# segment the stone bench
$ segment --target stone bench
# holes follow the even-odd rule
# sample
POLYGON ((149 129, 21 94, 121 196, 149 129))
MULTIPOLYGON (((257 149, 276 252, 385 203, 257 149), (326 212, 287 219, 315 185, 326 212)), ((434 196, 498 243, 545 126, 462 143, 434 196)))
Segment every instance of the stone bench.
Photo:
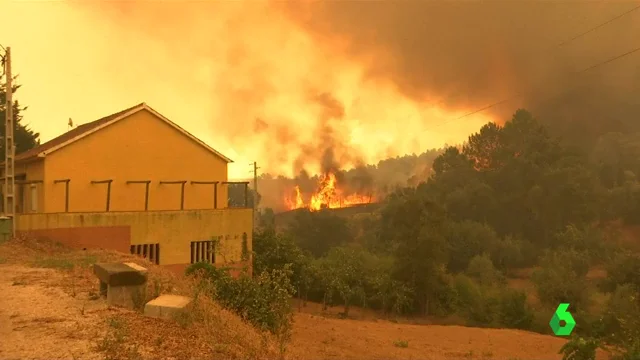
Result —
POLYGON ((94 265, 94 273, 100 281, 100 295, 106 296, 108 305, 117 306, 132 309, 143 307, 146 297, 146 284, 148 276, 147 269, 134 263, 98 263, 94 265))

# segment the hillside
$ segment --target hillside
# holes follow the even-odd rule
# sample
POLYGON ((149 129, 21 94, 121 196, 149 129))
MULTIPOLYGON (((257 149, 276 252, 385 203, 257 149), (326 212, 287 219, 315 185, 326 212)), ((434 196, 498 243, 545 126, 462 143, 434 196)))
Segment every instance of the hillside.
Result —
MULTIPOLYGON (((152 359, 181 359, 214 357, 228 359, 273 359, 279 357, 274 343, 231 314, 210 303, 198 301, 200 311, 176 323, 146 318, 135 312, 107 307, 103 300, 96 297, 97 283, 91 272, 91 264, 97 261, 134 261, 150 269, 150 291, 190 294, 190 283, 185 279, 130 255, 99 251, 72 251, 56 245, 34 241, 14 240, 0 246, 0 320, 0 358, 9 358, 152 359), (29 346, 25 346, 24 339, 29 339, 29 346)), ((292 341, 285 357, 289 359, 414 359, 418 358, 441 359, 561 359, 557 352, 565 341, 560 338, 513 330, 467 328, 456 326, 412 325, 380 320, 363 321, 328 318, 307 313, 296 313, 292 341)))
MULTIPOLYGON (((365 204, 342 208, 331 209, 323 210, 329 212, 333 215, 341 217, 346 219, 350 219, 361 214, 371 214, 378 210, 381 205, 378 203, 373 203, 371 204, 365 204)), ((304 211, 309 211, 306 209, 297 209, 294 210, 278 213, 274 216, 275 225, 277 229, 285 229, 295 218, 297 214, 304 211)))

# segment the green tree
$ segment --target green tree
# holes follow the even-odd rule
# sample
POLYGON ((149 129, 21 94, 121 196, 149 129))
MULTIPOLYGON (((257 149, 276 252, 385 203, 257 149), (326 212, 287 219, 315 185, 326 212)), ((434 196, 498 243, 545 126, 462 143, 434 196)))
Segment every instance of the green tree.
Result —
POLYGON ((589 267, 587 255, 568 249, 562 249, 547 253, 541 260, 541 267, 533 273, 532 279, 536 287, 539 299, 544 304, 551 306, 556 306, 560 303, 570 303, 576 311, 582 310, 584 306, 588 304, 590 293, 589 294, 585 276, 589 267))
POLYGON ((343 316, 348 316, 350 307, 357 298, 363 298, 366 273, 365 269, 367 255, 363 249, 351 247, 342 246, 331 248, 325 257, 319 259, 318 266, 321 276, 322 282, 328 293, 337 295, 342 299, 344 306, 343 316))
POLYGON ((417 307, 423 314, 429 314, 443 305, 442 295, 446 293, 445 289, 448 285, 445 279, 447 258, 447 248, 445 234, 446 217, 444 210, 426 197, 422 187, 415 189, 400 189, 388 197, 385 207, 381 211, 381 236, 387 239, 396 259, 393 273, 394 278, 402 283, 407 287, 414 290, 414 300, 417 307))
POLYGON ((353 236, 348 224, 347 220, 334 214, 330 211, 326 210, 312 212, 308 210, 300 210, 296 215, 289 227, 288 232, 301 248, 316 257, 320 257, 328 253, 331 248, 343 245, 353 240, 353 236))
POLYGON ((460 272, 466 270, 469 265, 470 260, 477 254, 485 252, 490 252, 499 243, 499 238, 493 229, 487 225, 473 221, 466 220, 466 221, 448 223, 446 227, 446 237, 448 248, 449 261, 447 266, 449 271, 454 272, 460 272))
POLYGON ((309 261, 308 257, 290 236, 286 234, 279 234, 272 228, 265 228, 255 232, 253 242, 253 247, 254 255, 253 260, 254 272, 258 274, 275 270, 282 270, 289 269, 290 280, 295 289, 298 296, 300 297, 308 291, 311 284, 309 269, 309 261))
MULTIPOLYGON (((23 112, 27 110, 27 107, 21 106, 16 99, 13 103, 13 114, 15 127, 14 131, 15 141, 15 148, 16 154, 24 152, 40 144, 39 138, 40 134, 30 129, 29 125, 23 123, 23 112)), ((6 117, 6 97, 5 86, 3 83, 0 92, 0 118, 4 124, 6 117)), ((0 145, 0 158, 4 160, 5 155, 4 140, 0 145)), ((0 137, 5 138, 6 130, 4 125, 0 127, 0 137)), ((20 84, 13 87, 13 94, 20 88, 20 84)))
POLYGON ((466 273, 477 281, 481 285, 486 286, 505 284, 505 279, 502 273, 499 272, 494 266, 489 254, 485 253, 475 256, 470 260, 466 273))

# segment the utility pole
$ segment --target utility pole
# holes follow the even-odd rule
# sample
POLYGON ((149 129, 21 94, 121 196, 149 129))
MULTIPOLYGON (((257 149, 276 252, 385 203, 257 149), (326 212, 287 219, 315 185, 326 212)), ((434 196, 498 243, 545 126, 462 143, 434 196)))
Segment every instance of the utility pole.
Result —
POLYGON ((15 195, 14 162, 15 149, 14 144, 14 119, 13 115, 12 84, 11 57, 10 47, 6 47, 4 60, 6 81, 5 96, 6 96, 5 123, 5 158, 4 181, 4 215, 11 218, 12 224, 12 235, 15 236, 15 195))
POLYGON ((254 192, 253 199, 253 228, 255 229, 257 226, 258 220, 257 215, 258 215, 257 211, 258 191, 258 174, 257 170, 261 168, 257 166, 257 162, 254 161, 251 165, 253 166, 253 168, 252 172, 254 176, 253 183, 253 188, 254 192))

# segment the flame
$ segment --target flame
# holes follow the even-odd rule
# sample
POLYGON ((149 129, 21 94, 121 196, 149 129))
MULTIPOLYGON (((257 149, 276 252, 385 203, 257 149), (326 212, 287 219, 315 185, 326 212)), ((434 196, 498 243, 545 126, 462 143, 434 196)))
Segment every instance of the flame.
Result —
POLYGON ((293 200, 288 198, 289 197, 285 197, 285 203, 288 209, 292 210, 294 209, 298 209, 304 207, 304 203, 302 197, 299 186, 295 186, 294 190, 295 194, 295 195, 293 200))
POLYGON ((361 204, 371 203, 373 200, 373 195, 355 194, 344 195, 343 191, 339 188, 336 176, 332 173, 327 173, 320 176, 317 190, 312 194, 307 204, 303 201, 299 186, 295 186, 292 192, 294 195, 292 198, 285 196, 284 201, 287 208, 291 210, 307 207, 312 211, 317 211, 326 208, 330 209, 348 207, 361 204))

